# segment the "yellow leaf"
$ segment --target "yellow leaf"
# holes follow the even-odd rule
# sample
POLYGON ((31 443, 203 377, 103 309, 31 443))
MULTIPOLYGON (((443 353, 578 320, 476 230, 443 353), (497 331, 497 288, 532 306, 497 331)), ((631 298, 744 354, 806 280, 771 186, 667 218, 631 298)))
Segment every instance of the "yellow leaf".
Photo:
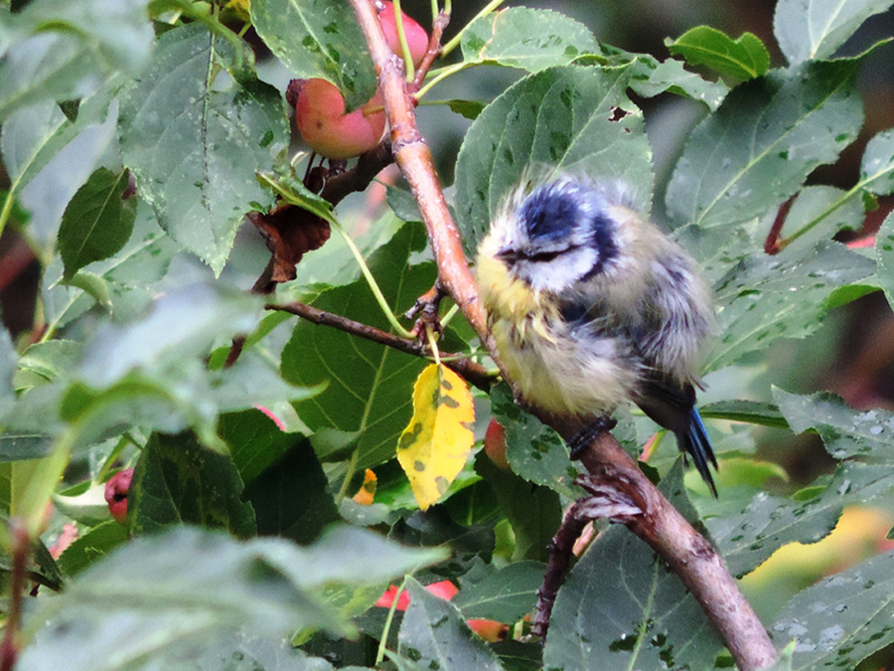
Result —
POLYGON ((377 477, 371 469, 366 469, 363 483, 359 491, 353 496, 353 500, 357 503, 363 505, 370 505, 374 502, 374 497, 377 487, 377 477))
POLYGON ((232 9, 242 18, 246 20, 250 20, 250 0, 231 0, 224 6, 227 8, 232 9))
POLYGON ((424 510, 436 502, 445 492, 463 468, 474 442, 472 427, 474 416, 472 397, 464 380, 448 368, 432 364, 421 372, 414 387, 414 416, 400 437, 397 452, 398 461, 407 475, 419 506, 424 510))

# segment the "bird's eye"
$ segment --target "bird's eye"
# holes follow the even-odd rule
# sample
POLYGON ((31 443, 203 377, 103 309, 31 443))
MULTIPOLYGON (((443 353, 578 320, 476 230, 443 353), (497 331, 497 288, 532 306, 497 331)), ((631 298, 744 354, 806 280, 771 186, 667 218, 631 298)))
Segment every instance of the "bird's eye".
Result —
POLYGON ((531 261, 538 263, 545 263, 553 261, 555 259, 566 250, 561 250, 557 251, 553 251, 530 254, 527 258, 531 261))

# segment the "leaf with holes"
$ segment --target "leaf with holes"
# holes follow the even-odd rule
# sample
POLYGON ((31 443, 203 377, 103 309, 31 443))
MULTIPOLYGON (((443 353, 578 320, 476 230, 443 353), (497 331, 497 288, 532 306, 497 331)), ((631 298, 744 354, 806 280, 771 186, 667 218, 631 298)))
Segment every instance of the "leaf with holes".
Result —
POLYGON ((264 42, 295 76, 305 78, 315 77, 325 79, 336 85, 345 97, 347 112, 357 108, 371 99, 376 87, 376 78, 365 40, 349 3, 338 0, 252 0, 250 8, 253 25, 264 42))
POLYGON ((214 76, 220 68, 232 69, 251 60, 249 47, 240 44, 241 54, 229 42, 210 33, 199 21, 166 32, 159 40, 152 68, 123 96, 120 115, 119 138, 124 162, 134 173, 140 195, 154 207, 160 224, 172 237, 219 273, 225 264, 238 227, 246 212, 272 203, 273 197, 256 182, 255 172, 271 169, 274 156, 288 143, 288 127, 280 95, 271 87, 240 73, 240 80, 221 90, 223 75, 214 76))
POLYGON ((463 33, 461 45, 464 61, 472 63, 493 63, 534 72, 558 65, 566 65, 582 55, 600 53, 598 42, 586 26, 563 14, 548 10, 514 7, 481 16, 471 23, 463 33))

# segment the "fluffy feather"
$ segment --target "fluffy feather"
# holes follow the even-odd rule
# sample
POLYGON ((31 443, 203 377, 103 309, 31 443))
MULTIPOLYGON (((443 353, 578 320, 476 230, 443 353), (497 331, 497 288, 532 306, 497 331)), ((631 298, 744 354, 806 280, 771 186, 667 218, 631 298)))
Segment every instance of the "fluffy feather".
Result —
POLYGON ((680 447, 691 455, 702 477, 715 492, 708 463, 717 464, 701 420, 694 406, 700 352, 714 327, 710 294, 688 254, 633 208, 621 187, 562 177, 536 185, 527 184, 512 193, 499 212, 479 248, 477 267, 480 296, 487 311, 500 359, 526 399, 551 414, 595 419, 609 415, 623 402, 634 401, 655 421, 676 433, 680 447))

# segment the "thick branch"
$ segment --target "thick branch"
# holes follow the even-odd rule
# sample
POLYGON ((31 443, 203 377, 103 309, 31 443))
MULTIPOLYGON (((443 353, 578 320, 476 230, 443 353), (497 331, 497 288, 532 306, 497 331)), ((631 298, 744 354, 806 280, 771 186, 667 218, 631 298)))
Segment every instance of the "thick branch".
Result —
POLYGON ((367 41, 377 71, 391 133, 392 148, 396 161, 408 183, 421 212, 439 271, 439 278, 445 290, 452 296, 483 342, 488 339, 485 314, 477 298, 477 289, 463 250, 460 235, 449 213, 429 148, 417 129, 414 103, 407 90, 402 61, 391 50, 386 41, 374 5, 368 0, 350 0, 367 41))
MULTIPOLYGON (((595 441, 583 460, 589 472, 598 477, 607 470, 626 474, 618 486, 630 489, 629 495, 643 510, 642 518, 629 521, 630 528, 662 556, 697 598, 720 633, 741 671, 752 671, 767 666, 776 659, 775 651, 763 627, 716 552, 642 474, 635 464, 610 435, 606 434, 595 441)), ((392 145, 395 157, 418 203, 438 266, 441 285, 452 296, 495 360, 500 365, 486 327, 486 316, 477 296, 475 282, 464 256, 459 233, 448 211, 429 149, 417 130, 413 102, 408 92, 401 62, 388 47, 372 2, 368 0, 350 0, 368 43, 377 72, 391 129, 392 145)), ((565 418, 542 418, 568 438, 581 429, 565 418)))
MULTIPOLYGON (((345 332, 392 348, 418 357, 430 357, 431 353, 427 346, 419 341, 408 340, 371 326, 331 313, 327 312, 306 304, 296 302, 282 305, 276 304, 267 304, 265 309, 285 311, 303 318, 316 324, 329 326, 345 332)), ((461 355, 449 353, 440 353, 441 362, 470 383, 484 391, 489 391, 493 380, 483 366, 461 355)))
POLYGON ((651 483, 610 433, 598 437, 581 459, 590 474, 601 474, 610 465, 614 481, 619 483, 644 514, 630 518, 626 525, 642 539, 665 561, 698 601, 719 632, 741 671, 750 671, 767 667, 776 660, 776 652, 764 628, 716 550, 668 501, 651 483), (616 477, 621 471, 624 477, 616 477))

